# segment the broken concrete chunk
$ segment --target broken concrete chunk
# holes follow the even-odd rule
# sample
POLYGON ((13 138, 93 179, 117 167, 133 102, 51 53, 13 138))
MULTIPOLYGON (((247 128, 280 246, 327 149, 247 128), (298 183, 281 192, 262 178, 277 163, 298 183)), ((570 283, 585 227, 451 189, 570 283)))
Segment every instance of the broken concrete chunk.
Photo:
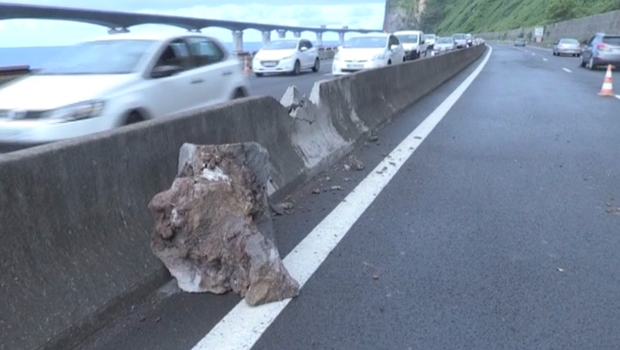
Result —
POLYGON ((155 228, 151 236, 151 247, 154 254, 161 260, 176 279, 180 288, 187 292, 210 292, 218 294, 232 291, 241 295, 249 305, 258 305, 294 297, 299 294, 299 283, 291 277, 281 261, 275 242, 266 189, 269 176, 267 151, 257 143, 221 145, 200 145, 184 144, 180 152, 178 174, 170 189, 156 195, 148 205, 155 221, 155 228))
POLYGON ((353 155, 352 154, 349 158, 349 162, 351 165, 351 167, 359 171, 364 169, 364 164, 358 158, 353 155))

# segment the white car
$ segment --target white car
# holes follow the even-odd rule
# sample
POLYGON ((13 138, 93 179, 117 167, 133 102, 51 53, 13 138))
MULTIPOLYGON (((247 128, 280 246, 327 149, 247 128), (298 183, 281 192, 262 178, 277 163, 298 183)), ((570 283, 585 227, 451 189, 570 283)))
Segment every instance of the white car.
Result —
POLYGON ((291 73, 297 76, 304 69, 310 69, 314 72, 320 71, 320 60, 317 48, 313 46, 310 40, 301 38, 296 39, 277 39, 268 43, 254 55, 252 63, 252 69, 257 77, 261 77, 266 73, 291 73))
POLYGON ((124 33, 115 34, 74 45, 58 60, 39 71, 3 85, 0 89, 0 152, 4 152, 99 132, 145 120, 164 117, 247 96, 249 85, 238 58, 231 56, 218 40, 195 33, 175 35, 152 35, 124 33))
POLYGON ((424 40, 428 50, 433 50, 436 42, 436 34, 425 34, 424 36, 424 40))
POLYGON ((382 67, 393 64, 401 63, 405 61, 405 53, 403 48, 398 39, 393 34, 378 33, 361 35, 353 37, 346 42, 344 46, 340 47, 334 58, 332 66, 332 74, 337 76, 351 73, 366 69, 382 67))
POLYGON ((456 49, 456 43, 453 37, 441 37, 437 38, 435 43, 434 50, 436 52, 446 52, 451 51, 456 49))
POLYGON ((406 56, 406 60, 412 60, 427 56, 427 45, 425 41, 425 34, 421 31, 399 31, 394 33, 401 43, 404 49, 406 56))

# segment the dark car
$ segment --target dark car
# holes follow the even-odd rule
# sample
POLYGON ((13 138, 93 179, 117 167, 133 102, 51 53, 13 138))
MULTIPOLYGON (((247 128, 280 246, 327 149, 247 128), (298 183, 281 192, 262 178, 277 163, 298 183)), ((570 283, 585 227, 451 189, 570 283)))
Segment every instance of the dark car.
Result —
POLYGON ((523 38, 517 38, 514 44, 514 46, 520 46, 525 47, 526 45, 526 40, 523 38))
POLYGON ((586 67, 590 69, 594 69, 599 66, 605 66, 609 64, 616 65, 620 65, 620 34, 613 34, 597 33, 586 43, 581 56, 581 66, 586 67))

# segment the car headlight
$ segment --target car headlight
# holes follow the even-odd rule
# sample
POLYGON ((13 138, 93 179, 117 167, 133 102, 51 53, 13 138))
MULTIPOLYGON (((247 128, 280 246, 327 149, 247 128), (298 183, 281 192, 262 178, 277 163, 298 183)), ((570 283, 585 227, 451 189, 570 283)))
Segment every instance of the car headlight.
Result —
POLYGON ((384 55, 382 52, 381 54, 377 54, 372 57, 372 60, 375 60, 384 59, 384 55))
POLYGON ((341 53, 339 52, 337 52, 334 57, 334 60, 340 60, 341 58, 341 53))
POLYGON ((63 107, 43 113, 43 118, 61 123, 91 118, 99 116, 103 110, 105 102, 97 100, 98 101, 89 101, 71 105, 63 107))
POLYGON ((281 60, 288 60, 294 58, 295 55, 291 55, 283 57, 282 56, 281 60))

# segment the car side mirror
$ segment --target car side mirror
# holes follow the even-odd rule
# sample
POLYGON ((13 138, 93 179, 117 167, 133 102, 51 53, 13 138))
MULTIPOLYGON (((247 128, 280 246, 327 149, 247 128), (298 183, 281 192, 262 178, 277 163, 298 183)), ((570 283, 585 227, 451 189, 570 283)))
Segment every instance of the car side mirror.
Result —
POLYGON ((399 48, 399 45, 391 45, 390 48, 390 50, 394 51, 395 50, 399 48))
POLYGON ((426 42, 426 40, 422 39, 420 43, 421 44, 427 43, 426 42))
POLYGON ((156 79, 161 78, 168 77, 176 74, 182 71, 184 67, 173 65, 162 65, 164 66, 159 66, 155 67, 151 73, 151 77, 156 79))

